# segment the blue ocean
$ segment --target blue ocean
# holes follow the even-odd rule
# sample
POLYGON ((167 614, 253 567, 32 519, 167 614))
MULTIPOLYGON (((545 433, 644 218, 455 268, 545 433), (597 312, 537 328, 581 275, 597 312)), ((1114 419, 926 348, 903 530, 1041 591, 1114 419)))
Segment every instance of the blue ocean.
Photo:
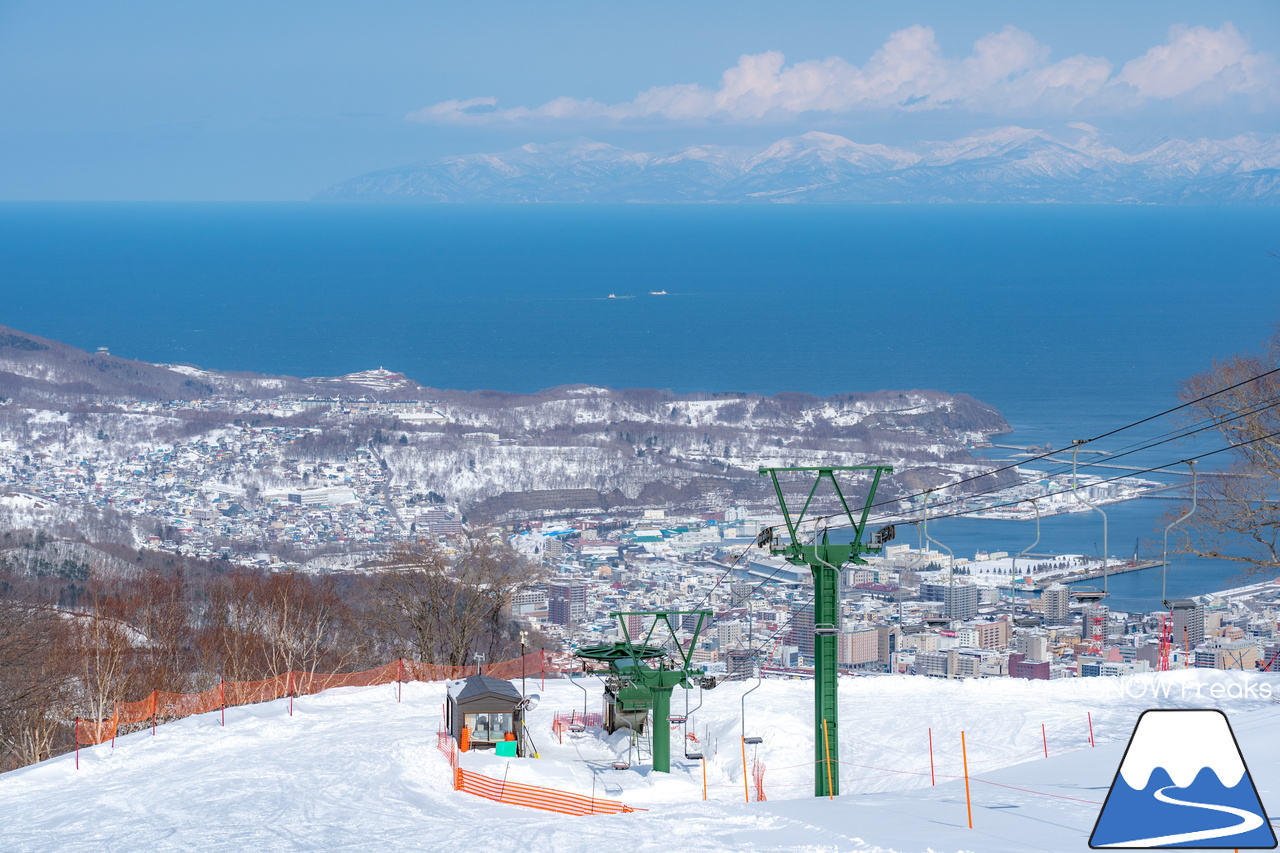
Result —
MULTIPOLYGON (((357 206, 308 204, 0 204, 0 323, 79 346, 143 360, 306 376, 334 375, 385 365, 431 387, 527 391, 567 383, 694 390, 834 392, 923 388, 970 394, 1001 409, 1015 431, 1000 443, 1066 445, 1174 406, 1178 381, 1270 336, 1280 308, 1280 209, 1117 206, 357 206)), ((981 548, 1021 551, 1035 534, 1024 524, 957 520, 930 528, 960 554, 981 548)), ((1148 548, 1166 501, 1146 500, 1113 511, 1109 547, 1117 556, 1148 548)), ((1097 517, 1075 516, 1049 521, 1040 551, 1093 551, 1102 534, 1097 517)), ((1173 595, 1227 586, 1237 568, 1190 562, 1170 570, 1173 595)), ((1114 607, 1154 605, 1145 572, 1116 579, 1114 607)), ((1206 438, 1194 446, 1164 446, 1127 459, 1134 464, 1162 464, 1219 446, 1206 438)), ((1161 420, 1109 439, 1108 450, 1164 433, 1171 425, 1161 420)))

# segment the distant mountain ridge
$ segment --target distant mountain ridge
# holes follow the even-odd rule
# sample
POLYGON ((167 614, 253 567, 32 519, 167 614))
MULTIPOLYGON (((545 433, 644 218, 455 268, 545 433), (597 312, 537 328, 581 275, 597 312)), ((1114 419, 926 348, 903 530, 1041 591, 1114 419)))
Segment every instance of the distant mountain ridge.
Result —
POLYGON ((589 140, 527 145, 504 152, 452 156, 365 174, 329 187, 315 197, 315 201, 629 203, 1051 203, 1280 204, 1280 134, 1246 134, 1223 140, 1170 140, 1131 154, 1102 142, 1094 131, 1081 131, 1078 140, 1064 141, 1039 130, 1007 127, 948 142, 924 142, 910 149, 858 142, 820 131, 782 139, 758 151, 716 146, 694 146, 667 153, 643 153, 589 140))

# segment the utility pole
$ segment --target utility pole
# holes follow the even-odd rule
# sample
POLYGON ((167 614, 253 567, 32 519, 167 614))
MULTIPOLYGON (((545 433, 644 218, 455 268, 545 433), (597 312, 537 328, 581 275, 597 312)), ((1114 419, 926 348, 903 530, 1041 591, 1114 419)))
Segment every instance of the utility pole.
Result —
POLYGON ((771 478, 790 538, 789 544, 768 538, 771 554, 781 554, 790 564, 808 566, 813 577, 815 698, 814 712, 815 774, 815 797, 834 796, 839 793, 838 712, 837 696, 839 609, 838 591, 840 569, 846 564, 866 564, 860 555, 877 551, 894 537, 892 524, 876 531, 870 544, 863 544, 862 539, 877 489, 883 474, 892 473, 891 466, 833 466, 829 467, 761 468, 759 474, 771 478), (820 533, 815 526, 812 544, 801 544, 799 527, 805 522, 817 490, 824 479, 829 481, 852 531, 851 542, 831 544, 825 527, 820 533), (861 516, 855 518, 834 474, 838 471, 874 471, 861 516), (812 486, 801 510, 793 517, 787 505, 778 477, 779 473, 816 472, 812 486))

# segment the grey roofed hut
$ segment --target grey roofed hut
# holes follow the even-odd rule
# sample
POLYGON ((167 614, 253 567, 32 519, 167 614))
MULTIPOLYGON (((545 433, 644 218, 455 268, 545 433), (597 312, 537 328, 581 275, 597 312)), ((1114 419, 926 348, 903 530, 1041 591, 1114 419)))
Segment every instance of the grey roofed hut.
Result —
POLYGON ((517 747, 517 754, 523 757, 523 710, 520 706, 523 698, 514 685, 505 680, 483 675, 474 675, 463 680, 450 683, 448 688, 447 713, 448 729, 455 739, 460 740, 463 726, 470 728, 471 749, 491 749, 499 742, 506 740, 506 733, 513 733, 517 747))

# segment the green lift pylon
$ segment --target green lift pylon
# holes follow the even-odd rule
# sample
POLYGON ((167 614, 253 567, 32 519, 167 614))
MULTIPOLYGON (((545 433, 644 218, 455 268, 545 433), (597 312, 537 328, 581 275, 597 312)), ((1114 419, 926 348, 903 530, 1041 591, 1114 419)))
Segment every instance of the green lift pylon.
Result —
POLYGON ((879 551, 884 543, 893 539, 892 524, 876 532, 870 544, 861 540, 881 477, 893 470, 891 466, 833 466, 828 467, 762 468, 758 472, 771 478, 790 538, 789 542, 781 543, 771 537, 767 540, 771 553, 781 555, 792 565, 807 565, 811 570, 814 587, 815 747, 815 797, 839 795, 838 707, 837 696, 839 602, 838 597, 840 568, 846 564, 865 564, 861 554, 879 551), (824 479, 829 480, 852 530, 851 542, 830 543, 825 528, 819 537, 816 531, 813 544, 801 544, 798 530, 805 521, 819 486, 824 479), (855 518, 835 476, 836 471, 870 471, 874 473, 860 517, 855 518), (778 477, 778 473, 817 472, 802 510, 794 518, 787 505, 778 477))

